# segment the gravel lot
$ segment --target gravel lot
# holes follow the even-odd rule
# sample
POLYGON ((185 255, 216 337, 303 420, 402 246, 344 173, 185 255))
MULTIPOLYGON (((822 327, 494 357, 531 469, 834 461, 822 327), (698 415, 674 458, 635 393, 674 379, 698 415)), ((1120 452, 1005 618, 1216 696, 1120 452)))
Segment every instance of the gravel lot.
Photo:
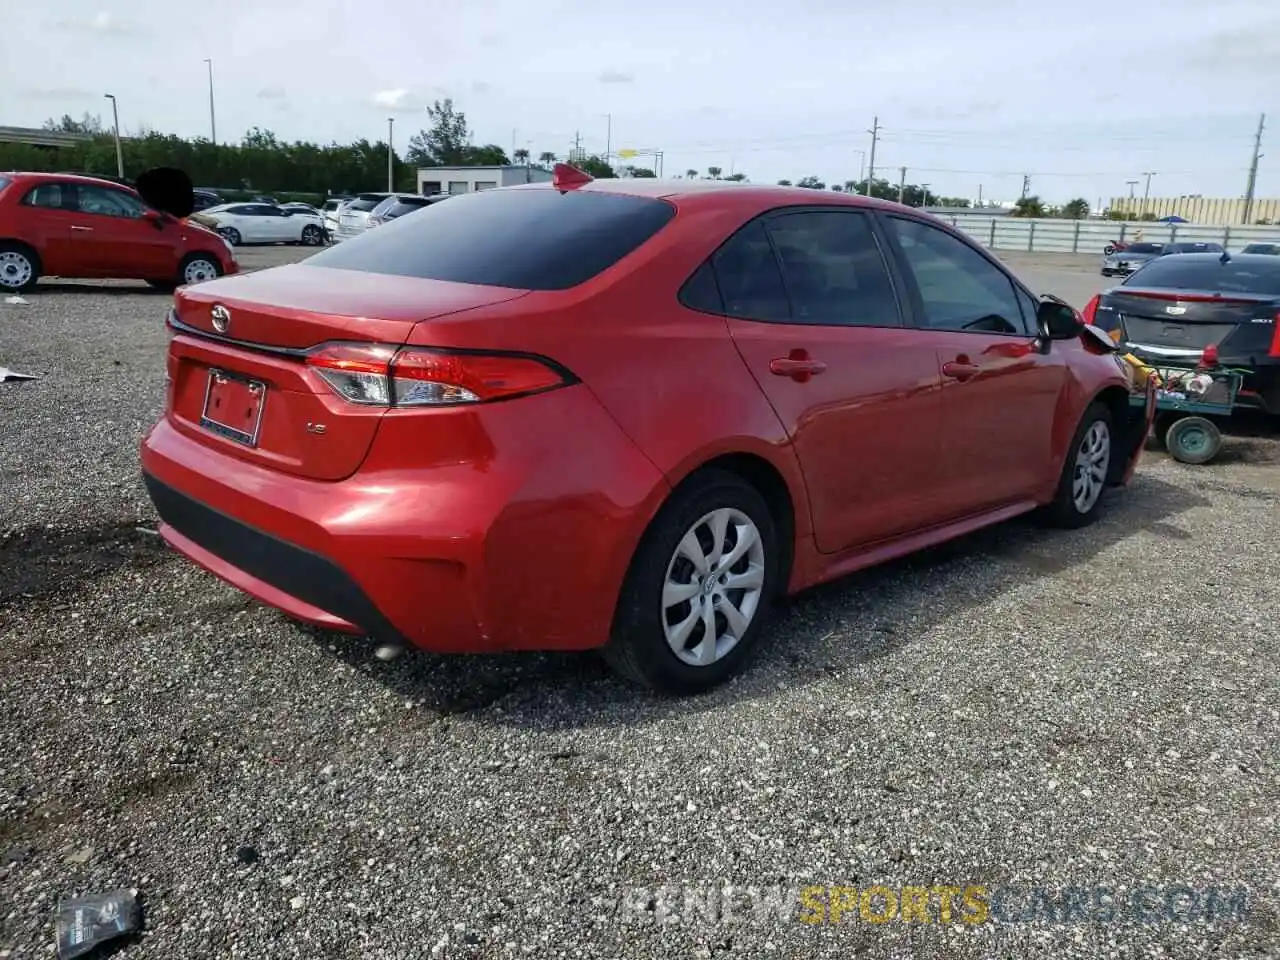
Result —
MULTIPOLYGON (((664 702, 620 685, 590 656, 375 660, 365 641, 307 632, 171 555, 148 530, 155 522, 137 475, 136 442, 160 409, 165 297, 131 284, 43 284, 23 307, 0 304, 0 362, 46 378, 0 388, 0 959, 48 956, 58 898, 130 885, 142 890, 148 931, 119 955, 132 958, 653 957, 1251 957, 1280 955, 1277 867, 1280 581, 1273 572, 1280 531, 1280 442, 1261 428, 1235 440, 1212 467, 1182 467, 1154 452, 1093 529, 1064 534, 1017 522, 811 593, 783 611, 753 672, 697 701, 664 702), (892 923, 644 922, 617 910, 624 888, 667 883, 760 885, 977 884, 1251 886, 1247 920, 1213 924, 892 923)), ((1041 258, 1010 260, 1035 283, 1080 301, 1102 282, 1078 263, 1041 258)), ((299 256, 280 248, 243 253, 248 268, 299 256)))

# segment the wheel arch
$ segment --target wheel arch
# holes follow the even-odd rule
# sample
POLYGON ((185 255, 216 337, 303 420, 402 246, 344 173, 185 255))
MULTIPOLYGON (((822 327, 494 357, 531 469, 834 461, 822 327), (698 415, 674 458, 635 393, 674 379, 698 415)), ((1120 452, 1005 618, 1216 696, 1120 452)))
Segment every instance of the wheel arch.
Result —
POLYGON ((1127 471, 1129 462, 1145 440, 1143 411, 1130 405, 1131 392, 1127 387, 1116 384, 1108 384, 1101 388, 1092 398, 1089 404, 1100 403, 1110 411, 1114 435, 1113 450, 1122 456, 1112 456, 1108 468, 1107 482, 1113 485, 1121 483, 1127 471))
POLYGON ((38 250, 34 245, 27 241, 17 237, 12 237, 0 236, 0 248, 7 247, 17 247, 32 258, 37 269, 43 272, 43 264, 42 259, 38 250))

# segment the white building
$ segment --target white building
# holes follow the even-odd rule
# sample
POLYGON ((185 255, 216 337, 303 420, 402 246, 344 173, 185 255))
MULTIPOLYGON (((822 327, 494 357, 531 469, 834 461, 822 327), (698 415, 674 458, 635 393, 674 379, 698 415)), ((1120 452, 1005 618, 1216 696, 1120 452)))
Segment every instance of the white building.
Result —
POLYGON ((550 182, 553 177, 552 172, 533 166, 501 166, 420 167, 417 174, 418 192, 424 195, 440 193, 459 194, 532 182, 550 182))

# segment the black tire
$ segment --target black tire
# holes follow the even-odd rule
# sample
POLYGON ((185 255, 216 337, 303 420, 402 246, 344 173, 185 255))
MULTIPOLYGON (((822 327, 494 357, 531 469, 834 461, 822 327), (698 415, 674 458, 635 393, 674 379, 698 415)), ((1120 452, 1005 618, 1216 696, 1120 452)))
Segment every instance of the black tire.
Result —
POLYGON ((38 282, 42 269, 38 254, 24 243, 0 242, 0 291, 7 293, 18 293, 32 289, 38 282))
POLYGON ((1076 501, 1073 487, 1076 479, 1079 455, 1086 436, 1096 423, 1105 425, 1109 450, 1107 467, 1104 473, 1109 475, 1114 465, 1112 461, 1117 454, 1113 419, 1110 409, 1102 402, 1094 402, 1086 410, 1074 434, 1065 459, 1054 499, 1043 511, 1044 517, 1055 526, 1071 529, 1087 526, 1097 518, 1100 506, 1105 497, 1107 483, 1105 477, 1101 490, 1085 510, 1076 501))
MULTIPOLYGON (((759 491, 734 473, 709 469, 690 478, 674 492, 641 539, 621 591, 609 643, 601 650, 605 659, 618 675, 667 695, 690 695, 710 690, 740 671, 749 661, 759 641, 784 573, 780 568, 781 551, 775 519, 759 491), (749 624, 735 645, 719 659, 702 667, 681 661, 667 641, 663 618, 680 607, 663 608, 663 594, 670 566, 680 562, 675 556, 678 545, 711 512, 727 508, 740 512, 755 525, 763 552, 763 580, 758 603, 749 624)), ((688 600, 689 616, 694 616, 693 605, 708 603, 708 595, 701 594, 688 600)), ((691 637, 704 635, 705 628, 696 623, 691 637)), ((715 612, 713 621, 718 629, 723 615, 715 612)))
POLYGON ((318 246, 323 244, 323 231, 318 225, 305 225, 302 231, 300 243, 305 246, 318 246))
POLYGON ((1186 416, 1175 420, 1168 428, 1165 434, 1165 446, 1170 455, 1180 463, 1199 465, 1207 463, 1214 459, 1222 448, 1222 435, 1220 429, 1209 419, 1198 416, 1186 416))
POLYGON ((242 237, 240 233, 236 228, 229 227, 220 228, 216 231, 233 246, 238 246, 242 244, 242 237))
POLYGON ((1112 255, 1116 249, 1114 244, 1107 244, 1104 248, 1104 254, 1108 256, 1112 255))

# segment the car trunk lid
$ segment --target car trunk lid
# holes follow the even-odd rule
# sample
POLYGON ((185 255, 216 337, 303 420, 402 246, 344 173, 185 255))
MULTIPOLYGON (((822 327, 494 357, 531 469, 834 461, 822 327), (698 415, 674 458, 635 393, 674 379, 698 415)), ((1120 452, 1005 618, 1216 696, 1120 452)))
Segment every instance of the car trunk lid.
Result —
POLYGON ((391 277, 298 264, 181 288, 176 296, 171 325, 174 334, 168 356, 169 393, 167 415, 177 430, 227 454, 274 469, 319 480, 339 480, 354 474, 370 448, 385 407, 352 403, 340 398, 306 362, 307 351, 333 341, 379 344, 394 348, 403 344, 418 322, 491 306, 524 296, 527 291, 404 277, 391 277))
POLYGON ((1118 287, 1104 296, 1098 306, 1099 314, 1107 315, 1105 327, 1121 326, 1125 342, 1137 352, 1157 356, 1193 358, 1199 356, 1207 346, 1216 346, 1225 355, 1228 348, 1232 354, 1259 350, 1265 356, 1270 344, 1278 307, 1277 298, 1266 294, 1220 293, 1212 291, 1132 287, 1118 287))

